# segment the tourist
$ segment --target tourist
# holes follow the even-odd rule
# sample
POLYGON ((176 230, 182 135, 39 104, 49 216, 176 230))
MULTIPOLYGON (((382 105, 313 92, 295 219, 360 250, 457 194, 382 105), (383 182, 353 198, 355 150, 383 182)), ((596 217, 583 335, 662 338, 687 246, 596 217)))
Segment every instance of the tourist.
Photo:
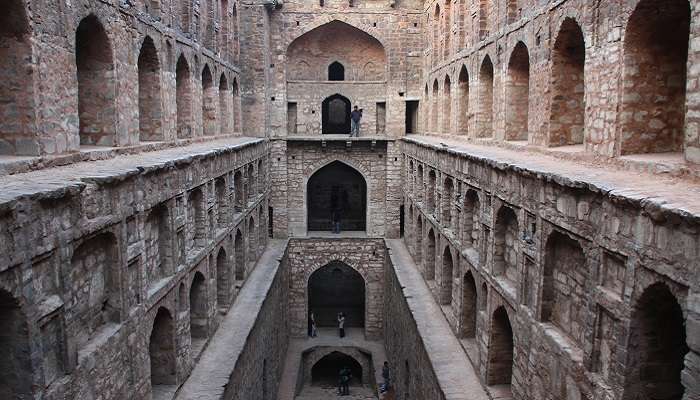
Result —
POLYGON ((345 317, 343 312, 339 312, 337 317, 339 329, 339 334, 340 338, 343 338, 345 335, 344 322, 345 324, 345 317))
POLYGON ((383 386, 381 390, 381 392, 385 392, 389 390, 390 384, 390 371, 388 361, 385 361, 383 365, 382 372, 382 376, 384 381, 383 386))
POLYGON ((351 379, 352 375, 350 370, 346 365, 339 371, 339 382, 338 393, 340 396, 344 396, 349 395, 349 383, 351 379))
POLYGON ((359 137, 361 120, 362 118, 363 110, 358 108, 357 106, 354 106, 354 110, 351 113, 351 130, 350 137, 359 137))
POLYGON ((308 323, 308 336, 311 337, 315 337, 317 336, 316 331, 316 324, 315 319, 314 312, 311 310, 309 314, 308 323))

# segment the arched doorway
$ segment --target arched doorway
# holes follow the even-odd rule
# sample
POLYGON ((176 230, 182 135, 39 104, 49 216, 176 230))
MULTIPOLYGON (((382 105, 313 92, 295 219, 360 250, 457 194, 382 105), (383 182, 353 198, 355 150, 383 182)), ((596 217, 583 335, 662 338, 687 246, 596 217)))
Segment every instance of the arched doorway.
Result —
POLYGON ((678 400, 683 398, 685 389, 681 381, 681 374, 684 367, 684 359, 688 349, 684 316, 678 300, 664 283, 656 283, 645 290, 635 305, 632 316, 628 346, 627 374, 623 400, 639 399, 678 400))
POLYGON ((307 200, 308 210, 307 225, 308 231, 331 231, 334 214, 339 219, 341 231, 366 231, 366 208, 367 186, 364 178, 357 170, 339 161, 334 161, 319 170, 311 176, 307 184, 307 200))
POLYGON ((0 322, 4 328, 0 338, 0 398, 7 399, 32 398, 31 388, 32 384, 32 371, 31 366, 28 330, 25 317, 18 300, 0 288, 0 322))
POLYGON ((149 351, 151 371, 151 382, 155 392, 156 386, 163 385, 172 385, 176 384, 176 351, 174 337, 174 326, 173 319, 169 311, 166 308, 162 307, 158 309, 153 325, 149 341, 149 351))
POLYGON ((351 103, 349 99, 339 94, 335 94, 325 99, 322 104, 322 134, 350 134, 350 117, 351 103))
POLYGON ((312 368, 311 372, 311 376, 312 385, 317 386, 337 386, 339 371, 343 368, 349 368, 351 372, 352 378, 349 385, 356 386, 362 385, 362 376, 363 370, 361 364, 352 357, 337 351, 335 351, 320 359, 312 368))
POLYGON ((308 284, 308 310, 314 312, 315 319, 318 327, 337 327, 337 314, 342 311, 345 315, 345 327, 364 327, 365 315, 365 282, 363 277, 356 271, 345 263, 338 261, 334 261, 317 270, 310 276, 308 284))

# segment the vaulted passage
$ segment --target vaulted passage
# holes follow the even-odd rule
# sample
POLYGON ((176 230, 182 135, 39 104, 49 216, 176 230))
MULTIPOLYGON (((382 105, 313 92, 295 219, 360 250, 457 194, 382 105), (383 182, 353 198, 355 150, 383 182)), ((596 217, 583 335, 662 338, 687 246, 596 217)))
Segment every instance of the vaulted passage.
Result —
POLYGON ((339 222, 341 231, 366 231, 366 220, 367 186, 364 178, 357 170, 339 161, 334 161, 319 170, 310 177, 307 185, 308 231, 332 231, 334 221, 339 222))
POLYGON ((138 60, 139 108, 139 137, 141 141, 163 140, 164 138, 161 123, 162 119, 161 96, 161 87, 160 64, 153 40, 147 36, 143 41, 138 60))
POLYGON ((623 85, 624 85, 621 146, 622 154, 680 151, 683 145, 686 98, 686 75, 690 20, 690 6, 687 0, 643 0, 637 6, 628 22, 624 43, 623 85))
POLYGON ((626 386, 623 398, 625 400, 644 399, 681 400, 685 391, 681 381, 681 372, 684 367, 684 357, 688 350, 684 317, 678 301, 665 284, 658 283, 645 290, 634 308, 628 348, 628 369, 626 386))
POLYGON ((28 399, 32 397, 31 389, 32 379, 32 373, 30 359, 29 334, 26 319, 17 300, 4 290, 0 290, 0 322, 3 328, 0 332, 0 399, 28 399))
POLYGON ((318 327, 338 327, 337 314, 341 312, 345 313, 345 327, 364 327, 365 319, 365 280, 358 272, 346 264, 338 261, 330 263, 314 272, 309 278, 308 289, 309 313, 313 311, 318 327))
POLYGON ((29 121, 33 120, 32 115, 34 106, 31 73, 27 73, 28 63, 31 58, 30 30, 23 2, 19 0, 12 0, 3 5, 3 12, 0 16, 0 154, 31 155, 39 155, 38 143, 31 138, 35 135, 33 131, 34 127, 29 121))
POLYGON ((478 310, 477 307, 477 290, 474 278, 471 272, 467 272, 464 276, 462 286, 463 291, 462 296, 462 325, 461 336, 467 338, 474 338, 476 334, 476 318, 478 310))
POLYGON ((478 94, 479 100, 478 121, 478 128, 477 137, 484 138, 489 138, 493 136, 494 79, 494 69, 490 58, 487 56, 482 63, 479 72, 479 88, 478 94))
POLYGON ((584 68, 585 62, 585 46, 583 33, 575 20, 567 18, 562 24, 555 41, 552 56, 552 75, 551 80, 552 90, 549 141, 549 146, 563 146, 583 143, 584 133, 585 93, 584 68))
POLYGON ((351 103, 349 99, 339 94, 336 94, 325 99, 322 104, 322 134, 350 134, 350 121, 351 103))
POLYGON ((354 386, 362 384, 362 376, 363 371, 360 363, 352 357, 341 352, 335 351, 321 358, 312 368, 312 385, 337 386, 339 375, 339 371, 344 368, 349 368, 351 372, 352 378, 349 384, 354 386))
POLYGON ((528 134, 529 89, 530 73, 530 66, 528 49, 523 42, 518 42, 515 47, 511 55, 508 66, 508 72, 506 80, 506 140, 528 140, 528 134))
POLYGON ((509 317, 506 311, 503 307, 499 307, 493 314, 491 325, 491 333, 490 337, 487 382, 488 385, 502 385, 511 383, 513 366, 513 351, 514 347, 513 338, 513 333, 509 317))
POLYGON ((169 311, 162 307, 159 308, 154 321, 149 342, 149 350, 151 374, 151 382, 152 386, 163 385, 172 385, 176 384, 176 355, 175 340, 174 321, 169 311))
POLYGON ((200 272, 196 272, 191 285, 189 297, 190 309, 190 329, 192 341, 201 343, 202 346, 204 341, 208 336, 207 299, 206 283, 204 275, 200 272))
POLYGON ((214 135, 218 133, 218 123, 217 119, 218 115, 218 110, 217 89, 213 82, 213 80, 211 72, 207 64, 204 68, 201 79, 202 87, 202 116, 203 134, 206 136, 214 135))
POLYGON ((90 15, 82 20, 78 26, 75 36, 76 61, 78 85, 78 102, 80 145, 96 145, 111 146, 116 145, 116 88, 112 49, 110 41, 102 24, 95 15, 90 15))
POLYGON ((183 54, 178 59, 176 67, 176 112, 177 138, 189 138, 193 136, 192 117, 192 93, 191 72, 187 61, 183 54))

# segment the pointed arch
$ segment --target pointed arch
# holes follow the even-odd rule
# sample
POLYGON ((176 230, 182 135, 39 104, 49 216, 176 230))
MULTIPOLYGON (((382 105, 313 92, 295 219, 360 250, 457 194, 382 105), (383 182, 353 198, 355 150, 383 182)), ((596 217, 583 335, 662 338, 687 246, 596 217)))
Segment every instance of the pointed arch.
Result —
POLYGON ((432 93, 432 111, 431 115, 432 119, 431 124, 431 131, 437 133, 439 130, 439 116, 440 112, 439 107, 439 84, 436 78, 433 82, 432 93))
POLYGON ((435 278, 436 255, 436 251, 437 243, 436 236, 434 232, 432 227, 428 230, 426 249, 426 254, 424 268, 424 272, 426 280, 434 280, 435 278))
POLYGON ((351 101, 346 97, 337 93, 323 100, 322 105, 322 134, 348 134, 350 131, 350 127, 351 101))
POLYGON ((176 114, 177 136, 179 139, 184 138, 191 138, 193 130, 192 119, 192 91, 191 74, 188 62, 184 55, 185 54, 181 54, 178 59, 176 66, 176 114))
POLYGON ((219 80, 219 86, 218 90, 219 98, 218 108, 219 112, 219 135, 227 135, 231 133, 231 128, 232 122, 231 117, 231 108, 232 98, 226 75, 222 73, 219 80))
POLYGON ((513 332, 509 316, 505 308, 502 306, 496 309, 492 315, 488 356, 487 385, 494 385, 505 384, 510 385, 512 380, 514 344, 513 332))
POLYGON ((164 307, 159 307, 154 320, 149 340, 149 352, 151 376, 151 384, 152 388, 159 386, 170 386, 176 384, 176 353, 175 338, 174 321, 169 310, 164 307))
POLYGON ((487 55, 482 62, 479 72, 479 105, 478 120, 479 128, 477 133, 477 137, 484 138, 489 138, 493 137, 494 91, 494 68, 490 57, 487 55))
POLYGON ((452 84, 449 75, 446 75, 444 79, 443 88, 443 106, 442 113, 443 117, 442 126, 442 133, 448 134, 451 133, 452 107, 452 103, 451 88, 452 84))
POLYGON ((458 105, 457 134, 467 136, 469 132, 470 103, 469 100, 470 91, 469 82, 469 74, 465 65, 462 65, 458 77, 458 92, 457 90, 458 105))
POLYGON ((139 95, 138 99, 139 113, 139 139, 142 141, 149 141, 164 140, 162 122, 161 71, 159 57, 153 40, 150 36, 146 36, 142 43, 137 63, 138 69, 138 89, 139 95))
POLYGON ((313 311, 318 327, 337 327, 336 313, 342 312, 346 315, 345 327, 365 327, 366 301, 366 282, 363 276, 348 264, 341 261, 332 261, 316 270, 309 276, 307 285, 308 299, 308 313, 313 311))
POLYGON ((348 164, 339 160, 335 160, 318 169, 309 178, 306 185, 307 203, 307 231, 332 231, 334 222, 339 224, 341 231, 365 231, 367 219, 367 181, 360 171, 348 164))
POLYGON ((452 301, 453 276, 454 270, 454 263, 451 250, 449 246, 445 246, 442 256, 442 265, 440 290, 441 294, 440 299, 442 304, 446 305, 450 305, 452 301))
POLYGON ((585 117, 585 46, 584 35, 577 21, 571 18, 566 18, 563 22, 554 43, 552 54, 550 116, 549 137, 548 146, 558 146, 580 144, 584 143, 585 117))
POLYGON ((202 93, 202 117, 203 135, 207 136, 211 136, 218 133, 218 123, 217 119, 218 115, 218 105, 216 97, 216 88, 213 83, 212 73, 208 65, 205 65, 201 75, 202 93))
POLYGON ((113 53, 110 40, 102 23, 93 13, 81 20, 75 32, 75 50, 78 86, 78 108, 80 145, 89 145, 112 146, 117 145, 116 138, 116 83, 114 71, 113 53))
POLYGON ((527 47, 522 41, 518 41, 511 54, 508 64, 508 71, 506 79, 506 140, 528 140, 528 133, 529 99, 530 75, 530 68, 529 55, 527 47))
POLYGON ((463 338, 474 338, 476 335, 476 318, 478 310, 477 297, 477 289, 475 280, 471 271, 467 271, 464 275, 462 285, 462 308, 461 317, 462 315, 461 334, 463 338))

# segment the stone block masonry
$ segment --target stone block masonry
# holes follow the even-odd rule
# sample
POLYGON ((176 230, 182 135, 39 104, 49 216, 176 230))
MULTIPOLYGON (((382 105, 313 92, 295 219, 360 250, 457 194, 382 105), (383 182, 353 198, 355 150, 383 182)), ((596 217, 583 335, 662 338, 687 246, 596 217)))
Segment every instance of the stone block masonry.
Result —
POLYGON ((45 399, 74 398, 147 399, 155 392, 171 391, 184 382, 201 351, 218 326, 219 314, 226 312, 254 266, 245 260, 256 260, 267 242, 267 173, 267 143, 258 139, 243 138, 195 144, 171 149, 1 177, 3 190, 0 196, 0 291, 2 319, 10 318, 17 326, 0 339, 1 345, 12 353, 0 361, 0 371, 15 371, 0 378, 0 393, 22 393, 29 390, 45 399), (236 173, 244 177, 233 182, 236 173))

